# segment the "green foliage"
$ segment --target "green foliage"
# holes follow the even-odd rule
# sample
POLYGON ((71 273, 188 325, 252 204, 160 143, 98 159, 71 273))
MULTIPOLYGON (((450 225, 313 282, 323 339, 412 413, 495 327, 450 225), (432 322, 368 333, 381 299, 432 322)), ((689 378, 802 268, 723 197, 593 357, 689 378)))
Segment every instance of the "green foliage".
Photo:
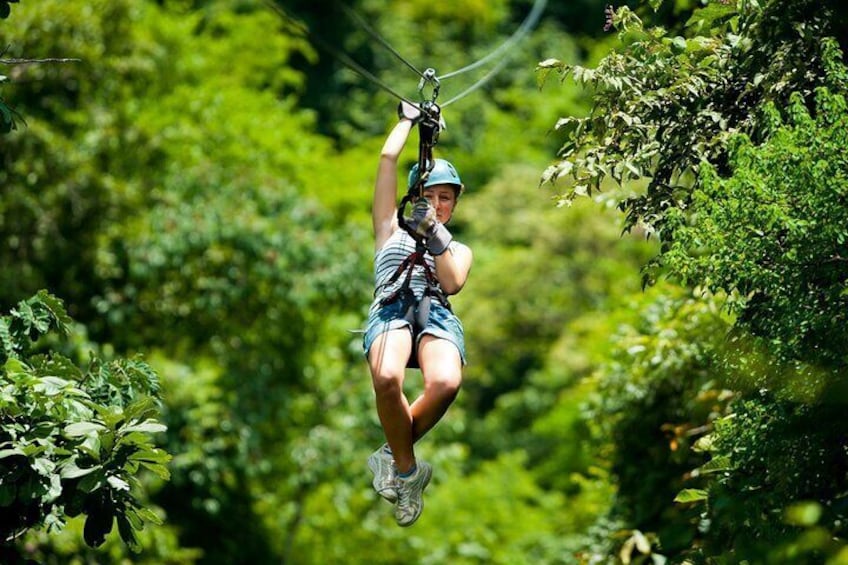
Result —
POLYGON ((709 497, 703 513, 704 537, 702 556, 733 555, 737 560, 766 558, 770 562, 805 563, 822 562, 823 557, 835 556, 844 545, 847 504, 845 496, 845 479, 848 462, 845 440, 847 430, 842 405, 816 405, 777 400, 770 394, 754 394, 735 403, 733 414, 716 421, 715 430, 703 442, 713 461, 726 460, 727 468, 715 474, 709 489, 709 497))
POLYGON ((688 207, 697 171, 704 161, 724 169, 728 135, 742 131, 758 142, 771 133, 771 122, 763 104, 769 101, 783 107, 792 92, 802 92, 806 103, 814 87, 844 80, 830 72, 838 51, 834 37, 843 37, 848 13, 840 3, 790 0, 771 0, 764 2, 743 1, 737 4, 712 2, 691 16, 687 36, 670 36, 661 28, 647 28, 628 7, 621 7, 613 18, 621 44, 593 69, 549 59, 539 64, 542 79, 552 70, 592 89, 593 110, 585 118, 563 117, 555 126, 567 138, 559 153, 559 161, 544 172, 543 182, 565 182, 559 196, 564 203, 595 191, 607 176, 621 183, 643 178, 650 179, 645 193, 633 193, 619 202, 627 216, 627 227, 643 224, 649 229, 662 230, 669 210, 688 207))
MULTIPOLYGON (((848 140, 848 112, 843 95, 817 89, 814 118, 805 108, 800 95, 793 96, 791 105, 785 111, 787 123, 776 122, 774 132, 764 144, 755 147, 745 135, 729 139, 729 176, 722 178, 713 166, 706 164, 701 167, 699 187, 694 190, 687 210, 669 212, 663 266, 676 277, 733 293, 733 299, 728 305, 741 316, 740 322, 761 338, 780 362, 800 361, 838 372, 847 365, 843 343, 846 339, 845 244, 848 239, 848 167, 843 157, 848 140)), ((780 120, 780 112, 771 105, 766 111, 780 120)))
POLYGON ((137 532, 148 522, 160 523, 159 517, 140 502, 138 474, 141 469, 149 470, 166 480, 170 474, 166 466, 171 456, 154 445, 151 435, 166 430, 157 420, 158 381, 154 372, 140 358, 107 362, 93 358, 86 370, 78 369, 70 359, 56 353, 39 353, 35 347, 39 338, 51 331, 66 333, 71 322, 61 302, 44 291, 30 299, 20 302, 9 314, 0 316, 0 335, 3 343, 0 397, 0 504, 4 508, 0 533, 5 544, 32 527, 61 528, 66 518, 85 514, 85 541, 94 547, 101 544, 116 522, 122 539, 133 549, 138 549, 137 532))
MULTIPOLYGON (((81 565, 85 563, 109 563, 117 565, 190 565, 201 561, 202 549, 183 547, 175 529, 166 524, 155 527, 148 527, 136 532, 140 547, 137 551, 129 552, 116 529, 107 535, 103 544, 95 548, 85 545, 84 538, 85 521, 84 516, 69 519, 62 531, 31 530, 17 543, 22 557, 42 565, 81 565)), ((163 521, 166 515, 161 508, 154 508, 156 513, 163 521)))
MULTIPOLYGON (((17 122, 23 122, 23 117, 13 108, 8 105, 4 99, 0 98, 0 134, 7 134, 17 129, 17 122)), ((7 77, 3 75, 0 75, 0 84, 7 81, 7 77)))
POLYGON ((700 465, 702 457, 692 451, 693 442, 710 427, 713 421, 725 414, 725 407, 730 396, 715 379, 713 358, 727 327, 717 300, 706 300, 698 296, 686 296, 685 291, 665 286, 655 289, 634 305, 634 320, 622 324, 613 339, 612 355, 593 377, 598 383, 598 389, 589 405, 586 417, 593 425, 595 440, 599 442, 617 486, 616 500, 607 518, 622 528, 654 535, 664 556, 687 550, 696 535, 693 523, 698 519, 698 509, 683 504, 698 499, 697 492, 686 479, 689 471, 700 465), (676 496, 681 504, 672 504, 676 496))
POLYGON ((244 423, 246 419, 235 410, 228 384, 223 378, 221 366, 211 360, 196 358, 191 366, 175 362, 160 354, 151 360, 164 373, 163 388, 167 403, 163 415, 169 428, 164 441, 165 449, 177 453, 171 465, 172 479, 154 494, 155 501, 167 510, 169 523, 180 526, 179 541, 184 548, 195 548, 205 555, 204 562, 222 564, 232 560, 235 554, 253 562, 264 562, 274 558, 269 545, 271 536, 253 507, 261 490, 256 480, 269 474, 276 475, 279 462, 267 448, 257 446, 262 437, 244 423))
MULTIPOLYGON (((2 247, 2 262, 17 268, 3 270, 0 303, 7 308, 41 288, 62 288, 72 313, 77 314, 80 302, 77 298, 90 284, 90 255, 93 249, 90 238, 104 220, 103 213, 109 200, 107 189, 109 180, 92 174, 92 161, 97 153, 90 144, 70 142, 65 134, 69 131, 69 124, 79 120, 79 114, 71 110, 81 98, 88 101, 88 94, 78 90, 84 83, 74 80, 75 73, 80 72, 81 65, 22 65, 15 68, 15 79, 8 86, 19 112, 29 119, 28 127, 6 137, 0 159, 0 181, 4 185, 3 212, 0 222, 0 236, 7 244, 2 247)), ((95 33, 94 26, 64 3, 51 12, 50 3, 40 2, 23 6, 10 33, 9 56, 16 58, 43 58, 72 53, 91 62, 97 53, 88 43, 102 43, 95 33), (53 29, 44 23, 48 13, 56 18, 53 29)), ((117 3, 111 3, 98 13, 114 27, 125 19, 117 3)))
MULTIPOLYGON (((96 553, 81 546, 87 528, 81 514, 60 534, 32 533, 17 545, 39 563, 399 562, 411 559, 464 563, 570 563, 612 547, 606 537, 624 529, 631 554, 660 539, 699 509, 688 505, 641 524, 627 523, 623 507, 608 512, 623 476, 627 497, 642 506, 648 491, 637 482, 635 446, 648 451, 647 482, 670 476, 661 464, 671 458, 674 473, 701 463, 696 456, 667 448, 676 429, 663 429, 658 416, 609 417, 619 457, 595 420, 585 418, 585 402, 596 395, 603 381, 589 378, 610 354, 610 338, 635 325, 632 296, 639 288, 637 267, 655 252, 654 243, 621 234, 607 202, 582 202, 567 216, 550 207, 535 172, 560 143, 543 132, 561 115, 586 115, 577 85, 556 93, 537 90, 531 65, 552 51, 576 61, 582 48, 551 21, 512 54, 512 62, 490 85, 449 108, 438 152, 457 162, 469 187, 450 229, 476 251, 473 277, 454 303, 467 328, 470 360, 463 392, 445 420, 420 444, 419 453, 437 467, 421 519, 411 531, 395 528, 390 507, 374 496, 363 460, 382 440, 358 333, 368 300, 372 249, 367 227, 375 161, 395 103, 350 73, 327 65, 327 57, 279 22, 262 2, 210 0, 62 2, 24 3, 9 34, 15 55, 81 57, 80 65, 32 67, 10 93, 31 126, 5 137, 1 174, 0 248, 2 301, 12 306, 21 294, 42 286, 56 290, 88 330, 92 344, 52 341, 45 345, 77 358, 84 347, 129 357, 141 350, 161 378, 163 449, 173 454, 168 482, 150 472, 138 476, 167 526, 136 531, 141 552, 129 556, 113 530, 96 553), (659 424, 662 433, 626 446, 625 426, 642 431, 659 424), (330 141, 315 131, 335 132, 330 141)), ((530 2, 396 3, 368 0, 354 4, 381 33, 413 60, 448 72, 487 53, 510 33, 530 2)), ((668 313, 660 323, 644 325, 646 334, 670 327, 680 338, 663 334, 661 350, 677 352, 687 380, 677 387, 670 366, 654 379, 647 360, 636 356, 634 373, 651 409, 668 390, 695 390, 703 374, 697 330, 668 313)), ((418 77, 396 73, 398 63, 324 3, 283 2, 312 14, 314 23, 405 93, 414 93, 418 77)), ((94 362, 88 375, 101 403, 128 406, 143 389, 144 371, 127 360, 122 372, 94 362)), ((617 352, 609 406, 644 406, 628 394, 625 364, 634 357, 617 352)), ((708 412, 697 401, 671 398, 669 420, 682 429, 708 412)), ((601 27, 603 10, 588 9, 574 27, 601 27)), ((480 77, 468 75, 445 83, 443 100, 480 77)), ((89 434, 104 442, 108 417, 93 414, 82 421, 99 423, 89 434)), ((669 502, 685 482, 674 475, 663 487, 669 502)), ((561 16, 598 2, 549 6, 561 16)), ((679 312, 701 320, 710 317, 687 303, 679 312)), ((414 396, 420 389, 420 375, 410 372, 407 387, 414 396)))
POLYGON ((588 203, 567 217, 549 206, 549 200, 537 190, 532 170, 516 166, 502 170, 497 180, 486 186, 484 192, 468 191, 457 208, 457 222, 464 222, 469 239, 486 242, 476 251, 474 276, 468 282, 469 293, 457 295, 456 300, 465 324, 472 328, 475 339, 470 342, 471 358, 481 360, 480 367, 469 366, 470 387, 491 388, 479 400, 478 409, 485 412, 491 405, 491 398, 519 387, 528 373, 540 368, 552 343, 561 335, 562 327, 588 309, 604 309, 607 295, 639 289, 637 278, 621 280, 621 272, 635 268, 650 256, 651 246, 634 238, 621 241, 611 214, 597 219, 597 209, 588 203), (607 255, 616 244, 622 244, 622 254, 633 258, 624 262, 619 255, 607 255), (564 257, 568 258, 568 264, 552 269, 564 257), (512 201, 521 201, 521 206, 503 205, 512 201), (497 364, 486 363, 493 358, 499 359, 497 364), (492 232, 490 225, 503 226, 492 232))
POLYGON ((673 562, 834 563, 844 556, 844 430, 839 417, 845 366, 843 241, 845 237, 845 67, 839 42, 845 38, 846 10, 835 2, 815 7, 806 1, 710 3, 694 13, 680 37, 646 26, 629 9, 621 7, 614 18, 621 45, 592 69, 551 60, 540 63, 542 78, 553 69, 591 87, 594 106, 587 118, 565 117, 557 125, 568 136, 559 161, 544 172, 543 181, 570 178, 573 183, 560 196, 562 204, 594 192, 607 176, 622 184, 647 177, 647 190, 613 193, 629 228, 640 226, 660 236, 660 254, 645 269, 646 281, 662 275, 695 287, 697 299, 670 300, 670 289, 646 311, 629 340, 618 337, 610 361, 599 374, 599 399, 589 415, 608 460, 618 495, 607 519, 598 521, 598 538, 586 555, 600 559, 614 554, 623 561, 667 558, 673 562))
MULTIPOLYGON (((12 131, 17 129, 18 123, 25 123, 23 117, 0 96, 0 135, 8 134, 12 131)), ((0 3, 0 19, 7 19, 11 12, 11 3, 18 3, 20 0, 2 0, 0 3)), ((0 85, 7 83, 9 80, 8 76, 0 74, 0 85)), ((0 57, 6 53, 6 48, 0 53, 0 57)))
POLYGON ((570 514, 556 511, 566 502, 561 494, 542 489, 525 470, 526 456, 519 452, 502 452, 497 458, 482 464, 478 470, 465 477, 450 477, 451 484, 436 485, 427 501, 433 514, 422 526, 421 536, 434 541, 418 550, 424 561, 465 564, 486 563, 564 563, 564 556, 574 550, 573 539, 557 539, 559 533, 569 533, 573 518, 570 514), (479 511, 481 506, 488 509, 483 515, 479 511), (442 508, 452 510, 440 512, 442 508), (448 534, 440 536, 440 531, 448 534))

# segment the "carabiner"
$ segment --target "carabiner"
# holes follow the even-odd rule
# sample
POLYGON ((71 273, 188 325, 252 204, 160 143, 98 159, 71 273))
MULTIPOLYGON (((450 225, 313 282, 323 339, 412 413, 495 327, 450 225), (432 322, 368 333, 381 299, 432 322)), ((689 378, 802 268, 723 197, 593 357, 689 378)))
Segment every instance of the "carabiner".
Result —
POLYGON ((430 102, 435 102, 438 96, 440 87, 440 82, 436 75, 435 69, 431 68, 427 68, 423 73, 418 86, 418 90, 422 100, 425 101, 424 89, 427 84, 431 85, 433 89, 430 102))

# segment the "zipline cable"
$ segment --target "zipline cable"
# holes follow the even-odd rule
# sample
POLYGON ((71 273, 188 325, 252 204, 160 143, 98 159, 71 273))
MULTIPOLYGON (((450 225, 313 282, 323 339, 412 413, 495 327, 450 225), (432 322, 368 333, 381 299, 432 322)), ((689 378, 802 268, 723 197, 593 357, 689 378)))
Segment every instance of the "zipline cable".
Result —
POLYGON ((381 44, 403 63, 420 77, 425 78, 424 73, 417 68, 405 58, 365 21, 363 17, 361 16, 351 8, 341 3, 342 8, 347 15, 370 35, 381 44))
MULTIPOLYGON (((475 69, 485 64, 523 39, 526 35, 537 23, 546 5, 547 0, 536 0, 533 7, 517 30, 499 47, 484 57, 475 62, 455 71, 447 73, 438 77, 440 81, 475 69)), ((453 100, 460 98, 456 97, 453 100)))
POLYGON ((298 32, 316 42, 319 46, 346 66, 352 70, 384 90, 396 98, 414 104, 408 98, 400 94, 372 73, 363 67, 347 55, 327 43, 317 35, 310 32, 308 28, 302 23, 296 20, 288 14, 272 0, 265 0, 265 4, 273 10, 286 22, 294 27, 298 32))
MULTIPOLYGON (((381 36, 365 22, 364 18, 347 6, 343 7, 348 16, 422 78, 419 88, 420 92, 425 82, 429 82, 435 85, 434 100, 437 95, 440 82, 445 79, 450 78, 481 67, 502 53, 509 50, 523 39, 538 22, 547 4, 547 0, 535 0, 533 7, 517 29, 507 40, 496 49, 484 57, 464 67, 441 76, 434 77, 427 74, 432 68, 422 73, 410 63, 381 36)), ((504 56, 494 68, 467 89, 441 105, 442 108, 468 95, 485 84, 504 67, 508 58, 504 56)))
POLYGON ((505 66, 508 61, 508 58, 503 58, 498 64, 476 82, 464 91, 445 102, 439 105, 444 108, 466 96, 486 83, 505 66))
MULTIPOLYGON (((533 7, 518 29, 502 44, 492 52, 471 64, 441 76, 435 76, 432 68, 422 73, 408 61, 370 26, 352 8, 342 5, 344 12, 370 35, 393 54, 420 77, 419 92, 421 92, 425 83, 430 83, 435 86, 433 102, 438 94, 438 87, 441 81, 478 68, 512 47, 524 38, 537 23, 547 3, 547 0, 535 0, 533 7)), ((272 0, 265 0, 266 4, 284 20, 305 36, 316 42, 319 46, 352 70, 400 100, 412 103, 409 99, 400 94, 343 52, 330 45, 317 35, 310 32, 306 26, 290 16, 272 0)), ((508 59, 504 56, 493 69, 464 91, 442 104, 441 108, 447 106, 468 95, 485 84, 504 67, 508 59)))

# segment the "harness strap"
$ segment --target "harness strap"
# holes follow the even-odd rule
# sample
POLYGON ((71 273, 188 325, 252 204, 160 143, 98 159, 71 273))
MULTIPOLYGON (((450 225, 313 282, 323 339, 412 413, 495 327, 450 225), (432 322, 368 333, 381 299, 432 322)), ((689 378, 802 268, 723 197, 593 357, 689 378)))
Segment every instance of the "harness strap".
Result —
POLYGON ((405 271, 405 279, 398 289, 381 300, 382 307, 392 303, 406 295, 415 303, 414 294, 410 288, 412 276, 415 267, 419 265, 423 268, 424 272, 426 285, 424 293, 424 297, 436 297, 442 305, 451 310, 451 306, 446 296, 439 286, 435 274, 426 261, 423 245, 419 242, 416 246, 416 250, 406 257, 400 264, 396 270, 385 284, 390 285, 396 282, 405 271))
MULTIPOLYGON (((413 343, 417 343, 417 339, 429 322, 432 298, 436 298, 442 306, 452 311, 451 306, 446 296, 439 286, 433 271, 427 263, 425 257, 425 249, 419 241, 415 251, 409 254, 401 263, 392 275, 386 284, 390 285, 397 281, 405 271, 405 277, 400 287, 380 301, 381 307, 400 301, 403 312, 403 319, 409 323, 412 330, 413 343), (411 287, 411 282, 413 271, 418 264, 422 266, 424 270, 426 286, 422 297, 418 299, 411 287)), ((407 367, 418 368, 417 352, 413 351, 407 362, 407 367)))

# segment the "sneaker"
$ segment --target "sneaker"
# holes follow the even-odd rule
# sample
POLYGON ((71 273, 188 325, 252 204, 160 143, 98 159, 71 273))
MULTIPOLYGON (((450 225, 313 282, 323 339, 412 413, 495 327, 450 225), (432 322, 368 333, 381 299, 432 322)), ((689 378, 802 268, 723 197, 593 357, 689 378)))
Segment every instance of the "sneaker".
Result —
POLYGON ((397 504, 395 508, 395 515, 398 525, 405 527, 412 525, 419 517, 423 509, 423 492, 431 479, 432 469, 427 462, 418 462, 415 474, 407 479, 397 477, 397 504))
POLYGON ((384 445, 382 446, 368 457, 367 464, 374 476, 372 484, 376 492, 385 499, 390 502, 394 503, 398 499, 396 484, 396 480, 397 472, 395 468, 391 453, 386 450, 384 445))

